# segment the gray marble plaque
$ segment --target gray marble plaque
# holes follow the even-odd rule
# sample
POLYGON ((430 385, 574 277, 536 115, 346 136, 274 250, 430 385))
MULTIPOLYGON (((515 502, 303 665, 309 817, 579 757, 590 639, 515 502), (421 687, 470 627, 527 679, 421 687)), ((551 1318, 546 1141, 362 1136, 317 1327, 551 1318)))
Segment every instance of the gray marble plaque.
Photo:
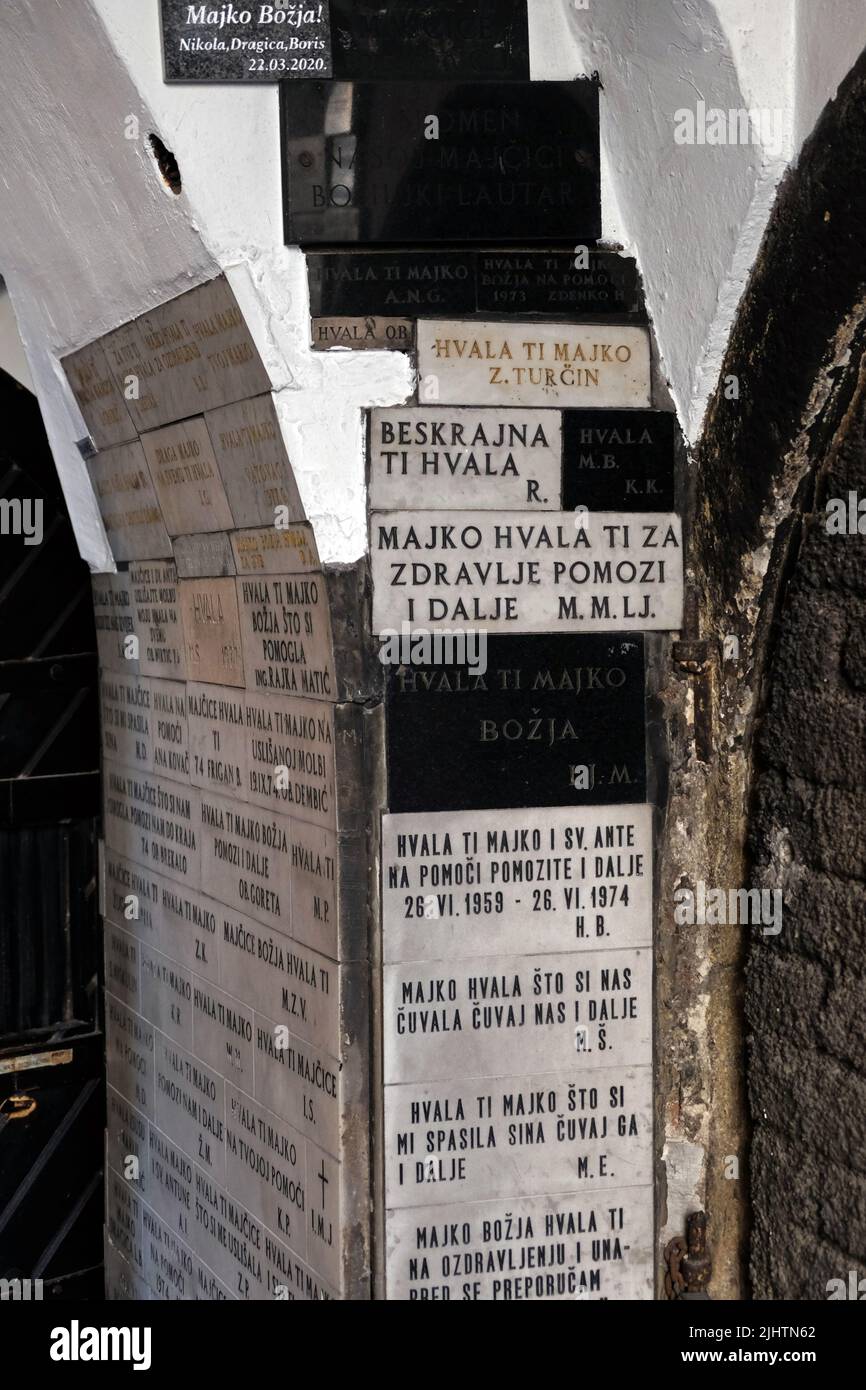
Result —
POLYGON ((105 894, 104 915, 136 936, 145 950, 154 950, 214 982, 219 982, 219 966, 217 942, 219 903, 188 887, 163 877, 126 858, 108 847, 104 856, 105 894))
POLYGON ((609 1067, 588 1073, 578 1060, 568 1070, 481 1080, 453 1079, 436 1084, 388 1086, 385 1091, 386 1207, 392 1209, 494 1199, 561 1193, 573 1194, 645 1186, 652 1182, 652 1067, 609 1067))
POLYGON ((120 393, 137 390, 139 399, 127 399, 128 412, 140 433, 270 390, 270 380, 246 327, 243 316, 226 279, 221 276, 158 307, 100 340, 120 393))
POLYGON ((216 1181, 224 1182, 225 1166, 225 1082, 221 1077, 167 1037, 157 1033, 155 1053, 156 1125, 166 1134, 171 1136, 181 1149, 216 1181))
POLYGON ((201 862, 201 794, 192 787, 106 761, 104 768, 104 822, 106 843, 122 855, 170 878, 181 881, 186 888, 197 888, 200 882, 201 862))
POLYGON ((175 537, 174 542, 174 556, 179 579, 233 576, 236 572, 229 534, 225 532, 175 537))
POLYGON ((252 1092, 254 1084, 253 1071, 254 1028, 252 1009, 238 1000, 204 981, 194 979, 192 1003, 193 1015, 193 1052, 219 1074, 252 1092))
POLYGON ((442 509, 537 510, 558 511, 562 505, 562 428, 559 410, 493 410, 449 409, 430 406, 376 409, 370 413, 370 459, 369 502, 372 511, 402 511, 442 509))
POLYGON ((341 993, 350 986, 341 968, 333 961, 288 938, 261 926, 250 918, 225 910, 221 918, 220 960, 222 987, 234 998, 254 1002, 256 1008, 306 1041, 331 1052, 338 1052, 340 1039, 341 993))
POLYGON ((340 842, 333 831, 301 822, 292 821, 291 871, 292 912, 291 933, 294 939, 335 960, 340 958, 339 884, 338 877, 341 850, 346 851, 346 841, 340 842))
POLYGON ((103 755, 107 759, 145 770, 153 770, 153 743, 155 728, 152 711, 152 695, 151 682, 144 678, 112 671, 102 671, 100 678, 100 706, 103 755))
POLYGON ((124 1301, 135 1302, 154 1301, 156 1296, 142 1276, 135 1271, 115 1246, 109 1237, 106 1229, 104 1244, 105 1298, 107 1302, 124 1301))
POLYGON ((330 828, 336 826, 335 751, 334 704, 299 698, 248 694, 245 699, 246 732, 246 798, 254 805, 281 811, 297 819, 330 828))
POLYGON ((241 401, 210 413, 205 417, 217 463, 236 527, 273 526, 277 518, 294 522, 303 520, 303 510, 272 398, 269 394, 250 400, 241 401))
POLYGON ((481 512, 372 513, 370 525, 374 593, 373 624, 375 633, 400 632, 402 624, 434 630, 476 628, 494 633, 618 632, 680 629, 683 604, 682 522, 673 514, 553 513, 481 512))
POLYGON ((105 450, 122 443, 136 440, 137 431, 120 390, 117 386, 102 347, 97 343, 93 343, 61 360, 72 391, 97 450, 105 450))
POLYGON ((137 640, 132 579, 131 575, 119 573, 115 574, 97 574, 92 576, 92 586, 96 635, 100 668, 128 675, 138 675, 141 668, 140 656, 132 655, 140 649, 137 640))
POLYGON ((139 978, 141 945, 135 937, 118 927, 106 922, 104 939, 105 988, 118 999, 141 1013, 139 978))
POLYGON ((143 1197, 147 1197, 148 1183, 147 1160, 149 1123, 145 1115, 112 1087, 108 1085, 106 1095, 106 1158, 108 1167, 123 1175, 129 1174, 132 1182, 135 1171, 128 1161, 133 1158, 137 1164, 138 1177, 134 1181, 135 1190, 143 1197))
POLYGON ((203 881, 211 894, 227 905, 286 935, 291 935, 292 825, 288 818, 205 792, 201 792, 201 828, 203 881))
POLYGON ((155 1098, 155 1036, 153 1026, 139 1014, 106 992, 105 998, 106 1050, 107 1075, 109 1084, 147 1116, 153 1118, 155 1098))
POLYGON ((305 522, 283 528, 272 526, 261 529, 248 530, 232 533, 231 540, 238 575, 281 574, 306 574, 319 569, 320 562, 312 528, 305 522))
POLYGON ((139 1279, 144 1283, 144 1254, 142 1246, 142 1214, 144 1203, 131 1186, 115 1172, 108 1170, 105 1176, 105 1227, 106 1237, 139 1279))
POLYGON ((142 949, 142 963, 141 968, 143 1012, 162 1034, 188 1050, 193 1051, 193 974, 174 960, 145 945, 142 949))
POLYGON ((153 679, 150 683, 151 691, 151 731, 153 742, 153 770, 159 774, 179 781, 188 779, 190 775, 190 759, 185 685, 180 682, 153 679))
POLYGON ((652 958, 649 949, 590 952, 584 955, 539 953, 385 966, 383 1008, 385 1085, 462 1076, 495 1077, 521 1070, 565 1070, 577 1055, 585 1072, 615 1064, 623 1067, 647 1064, 651 1057, 652 1019, 652 958))
POLYGON ((113 556, 117 562, 148 558, 171 557, 172 547, 141 443, 137 440, 101 451, 88 461, 87 465, 113 556))
POLYGON ((332 1156, 337 1157, 341 1151, 343 1123, 341 1061, 328 1050, 314 1047, 287 1030, 285 1026, 257 1011, 255 1017, 255 1096, 262 1104, 279 1115, 332 1156))
POLYGON ((418 325, 419 402, 424 403, 577 408, 646 407, 651 406, 651 373, 649 333, 646 328, 606 325, 556 324, 421 320, 418 325))
POLYGON ((267 576, 255 579, 237 578, 237 589, 244 663, 248 688, 258 693, 281 693, 321 699, 337 699, 337 690, 329 611, 324 579, 321 573, 305 575, 267 576))
POLYGON ((387 1299, 394 1301, 478 1301, 651 1300, 653 1296, 654 1253, 652 1188, 621 1189, 598 1196, 563 1195, 479 1201, 387 1213, 387 1299))
POLYGON ((168 532, 173 536, 195 533, 224 531, 232 526, 232 516, 204 417, 198 416, 142 435, 141 441, 154 489, 158 497, 168 532))
POLYGON ((650 806, 447 812, 382 816, 383 955, 386 962, 443 961, 486 954, 581 951, 652 945, 652 811, 650 806))
POLYGON ((190 680, 219 685, 244 686, 244 666, 236 586, 236 581, 230 578, 179 581, 180 610, 184 634, 187 671, 190 680))

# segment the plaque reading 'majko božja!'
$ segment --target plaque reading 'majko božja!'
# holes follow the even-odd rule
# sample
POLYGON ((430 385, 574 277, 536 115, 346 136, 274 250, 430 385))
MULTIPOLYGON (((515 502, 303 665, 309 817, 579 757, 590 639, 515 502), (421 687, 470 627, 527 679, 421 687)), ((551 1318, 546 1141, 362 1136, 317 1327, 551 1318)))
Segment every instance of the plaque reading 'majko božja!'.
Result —
POLYGON ((304 245, 367 243, 416 246, 421 242, 557 242, 594 241, 600 236, 599 93, 595 82, 347 82, 281 83, 286 242, 304 245))
POLYGON ((161 0, 165 81, 190 82, 274 81, 332 75, 329 0, 308 0, 304 3, 229 3, 189 4, 187 0, 161 0))

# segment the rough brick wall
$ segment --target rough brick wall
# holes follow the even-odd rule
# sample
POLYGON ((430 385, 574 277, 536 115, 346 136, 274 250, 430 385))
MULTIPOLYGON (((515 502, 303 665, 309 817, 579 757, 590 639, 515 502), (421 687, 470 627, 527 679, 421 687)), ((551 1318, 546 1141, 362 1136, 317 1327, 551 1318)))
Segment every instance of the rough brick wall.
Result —
POLYGON ((752 1273, 755 1295, 780 1299, 823 1299, 828 1279, 866 1276, 866 535, 827 535, 824 508, 825 497, 866 496, 866 381, 864 377, 820 475, 814 512, 804 525, 778 618, 769 676, 767 705, 757 739, 750 849, 761 881, 784 890, 783 930, 777 937, 755 935, 749 964, 746 1010, 750 1031, 749 1081, 754 1130, 751 1161, 753 1210, 752 1273))

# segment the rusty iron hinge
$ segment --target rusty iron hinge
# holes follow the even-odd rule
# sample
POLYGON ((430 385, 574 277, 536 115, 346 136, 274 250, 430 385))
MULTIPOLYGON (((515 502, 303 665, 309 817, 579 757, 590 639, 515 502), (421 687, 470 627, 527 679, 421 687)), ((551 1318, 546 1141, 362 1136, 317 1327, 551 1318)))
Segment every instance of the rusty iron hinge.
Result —
POLYGON ((687 1235, 685 1240, 681 1237, 674 1237, 665 1248, 665 1259, 667 1266, 665 1278, 665 1292, 668 1300, 708 1300, 710 1296, 707 1290, 712 1274, 712 1264, 707 1245, 707 1216, 701 1211, 691 1214, 687 1219, 687 1235))

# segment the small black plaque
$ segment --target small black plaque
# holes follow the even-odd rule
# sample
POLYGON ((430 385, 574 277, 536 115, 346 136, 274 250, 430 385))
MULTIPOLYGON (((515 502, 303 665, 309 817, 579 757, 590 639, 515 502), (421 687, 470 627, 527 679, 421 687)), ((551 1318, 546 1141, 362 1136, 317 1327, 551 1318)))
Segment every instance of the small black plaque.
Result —
POLYGON ((649 512, 675 512, 674 461, 674 415, 668 412, 636 410, 564 411, 563 418, 563 507, 570 511, 581 505, 591 511, 649 512))
POLYGON ((424 252, 361 250, 310 252, 307 258, 312 315, 325 317, 382 315, 414 318, 505 314, 536 319, 625 317, 631 322, 646 320, 639 296, 635 261, 608 251, 590 251, 587 269, 575 268, 576 253, 557 250, 468 250, 432 249, 424 252))
POLYGON ((579 242, 596 240, 601 233, 598 86, 593 80, 567 82, 460 83, 316 82, 281 84, 286 242, 303 245, 344 244, 417 245, 447 242, 579 242))
POLYGON ((346 80, 419 80, 427 78, 463 78, 475 81, 525 79, 530 77, 527 0, 331 0, 331 16, 334 50, 334 77, 346 80))
POLYGON ((307 257, 312 317, 363 317, 369 315, 408 317, 451 315, 461 316, 474 310, 476 297, 476 267, 474 253, 457 251, 405 252, 351 252, 340 253, 312 253, 307 257))
POLYGON ((329 10, 329 0, 310 0, 306 3, 262 3, 258 0, 236 3, 189 4, 187 0, 161 0, 164 71, 165 81, 192 82, 278 81, 305 78, 328 78, 332 73, 329 10))
POLYGON ((477 308, 480 313, 583 318, 602 314, 636 316, 640 310, 636 261, 610 252, 593 251, 582 245, 570 251, 501 251, 479 252, 477 258, 477 308))
POLYGON ((466 665, 386 667, 389 810, 407 812, 628 803, 646 801, 644 642, 641 636, 581 636, 506 636, 487 639, 487 673, 473 676, 466 665))

